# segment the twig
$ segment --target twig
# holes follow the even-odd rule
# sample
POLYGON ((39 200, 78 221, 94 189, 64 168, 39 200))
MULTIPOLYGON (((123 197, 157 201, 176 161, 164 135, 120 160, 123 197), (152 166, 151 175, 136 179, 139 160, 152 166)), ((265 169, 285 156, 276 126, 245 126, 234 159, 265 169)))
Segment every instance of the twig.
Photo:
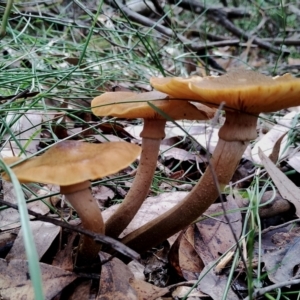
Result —
MULTIPOLYGON (((95 241, 103 243, 108 245, 118 252, 130 258, 135 260, 139 260, 140 259, 140 255, 136 252, 120 242, 114 239, 104 235, 100 234, 96 234, 88 230, 83 229, 67 223, 63 221, 58 220, 45 216, 44 216, 29 209, 28 210, 27 208, 28 214, 33 216, 38 220, 53 224, 70 230, 73 231, 86 235, 93 238, 95 241)), ((0 199, 0 203, 7 206, 12 208, 18 210, 18 206, 16 205, 0 199)))
MULTIPOLYGON (((285 55, 289 54, 288 50, 283 50, 275 47, 271 44, 259 38, 251 36, 251 35, 237 27, 229 20, 228 14, 223 10, 216 8, 207 8, 203 6, 196 0, 181 0, 177 5, 181 7, 190 10, 192 10, 198 13, 205 12, 210 19, 216 23, 221 25, 233 34, 242 40, 246 41, 253 38, 253 43, 276 54, 280 54, 282 50, 283 51, 285 55)), ((177 4, 177 0, 169 0, 169 3, 173 4, 177 4)))
MULTIPOLYGON (((117 0, 112 1, 110 0, 105 1, 116 8, 120 9, 124 15, 126 15, 129 19, 134 21, 142 25, 153 28, 157 31, 167 36, 172 38, 176 38, 183 44, 184 48, 190 52, 197 52, 199 59, 206 54, 204 50, 202 45, 200 48, 198 43, 191 44, 191 41, 183 36, 175 32, 171 29, 159 24, 156 22, 140 14, 133 11, 121 3, 117 0)), ((225 72, 225 70, 214 60, 209 56, 205 56, 205 63, 209 64, 213 68, 220 71, 225 72)))
MULTIPOLYGON (((263 295, 268 292, 269 292, 278 288, 285 287, 291 285, 295 285, 300 283, 300 279, 293 279, 295 280, 290 280, 283 282, 282 282, 268 286, 264 288, 258 289, 253 293, 251 299, 253 299, 263 295)), ((244 300, 248 300, 250 299, 249 295, 248 297, 244 298, 244 300)))

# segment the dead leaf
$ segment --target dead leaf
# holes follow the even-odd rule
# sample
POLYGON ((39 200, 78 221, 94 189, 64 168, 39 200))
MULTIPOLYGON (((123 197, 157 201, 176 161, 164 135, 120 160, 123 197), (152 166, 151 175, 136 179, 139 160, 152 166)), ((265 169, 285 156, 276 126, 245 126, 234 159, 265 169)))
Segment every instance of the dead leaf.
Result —
POLYGON ((87 300, 91 299, 90 295, 90 291, 92 284, 92 280, 85 280, 77 285, 68 300, 87 300))
POLYGON ((190 298, 193 299, 201 299, 204 297, 208 297, 206 298, 210 297, 206 295, 196 289, 193 289, 191 292, 191 287, 185 286, 180 286, 176 288, 172 294, 173 298, 177 299, 178 298, 182 298, 186 297, 187 294, 188 296, 187 300, 188 299, 190 298), (196 298, 193 298, 194 297, 196 298))
POLYGON ((173 268, 176 270, 177 274, 187 280, 197 280, 201 271, 203 270, 204 264, 202 260, 199 256, 195 248, 194 231, 194 227, 195 225, 191 225, 179 235, 172 247, 169 254, 169 261, 173 268))
POLYGON ((169 159, 171 158, 176 159, 180 161, 195 161, 197 156, 198 155, 189 152, 183 149, 178 148, 174 147, 170 147, 165 145, 161 145, 160 148, 161 152, 162 152, 161 156, 165 159, 169 159))
POLYGON ((277 283, 288 280, 293 279, 298 275, 296 272, 300 263, 300 258, 299 254, 300 248, 300 231, 299 227, 293 227, 291 225, 278 229, 273 229, 262 235, 262 260, 265 264, 265 269, 267 272, 269 278, 272 282, 277 283))
POLYGON ((101 203, 107 200, 112 199, 114 198, 115 194, 111 189, 107 187, 102 185, 100 185, 92 187, 93 196, 94 196, 96 200, 100 201, 101 203))
MULTIPOLYGON (((44 113, 43 111, 28 110, 19 118, 17 122, 14 123, 11 128, 15 135, 18 141, 24 150, 28 155, 33 154, 37 151, 37 147, 40 142, 40 139, 36 137, 39 133, 41 131, 42 117, 44 113)), ((21 150, 16 142, 12 140, 9 144, 11 146, 4 149, 4 150, 8 150, 12 149, 12 155, 9 156, 15 156, 21 153, 21 150)), ((8 125, 15 117, 15 113, 9 114, 6 121, 8 125)), ((9 137, 7 134, 5 139, 9 137)))
MULTIPOLYGON (((31 281, 28 275, 28 270, 27 261, 21 260, 12 260, 9 262, 3 259, 0 259, 0 292, 1 298, 9 300, 9 299, 13 300, 34 299, 34 294, 31 281)), ((51 299, 57 294, 66 286, 76 279, 77 277, 74 273, 68 272, 56 267, 51 266, 40 262, 40 266, 42 274, 43 288, 45 299, 51 299)))
POLYGON ((75 232, 70 232, 67 237, 66 242, 58 252, 54 258, 52 265, 60 268, 67 271, 72 271, 73 269, 73 261, 74 241, 78 234, 75 232))
MULTIPOLYGON (((132 287, 130 283, 134 276, 126 265, 122 261, 117 258, 114 258, 103 264, 102 267, 100 282, 100 288, 97 296, 97 300, 107 300, 111 299, 118 300, 139 300, 138 295, 134 288, 132 287)), ((106 260, 110 256, 106 254, 101 252, 99 254, 101 261, 106 260)))
POLYGON ((294 154, 288 159, 288 164, 299 173, 300 173, 300 152, 298 152, 294 154))
POLYGON ((234 235, 238 238, 240 237, 242 230, 242 218, 241 213, 238 209, 238 206, 232 196, 227 196, 227 200, 224 204, 227 213, 227 217, 229 221, 234 232, 232 232, 225 218, 221 204, 215 204, 211 205, 209 209, 205 213, 205 215, 218 215, 215 217, 210 217, 202 221, 197 223, 197 230, 195 230, 195 248, 197 252, 203 261, 205 265, 219 258, 221 254, 225 253, 229 248, 236 244, 234 237, 234 235), (227 212, 230 211, 230 210, 238 210, 234 212, 227 212), (220 212, 222 213, 220 216, 220 212))
POLYGON ((265 155, 269 156, 274 150, 275 145, 278 141, 277 149, 279 153, 277 156, 281 157, 283 155, 283 151, 286 150, 285 147, 287 143, 287 138, 286 134, 291 127, 292 121, 295 116, 296 116, 297 112, 290 112, 283 117, 278 120, 278 124, 274 125, 272 129, 267 133, 257 142, 255 144, 251 152, 252 161, 259 164, 261 163, 259 156, 259 147, 263 151, 265 155), (282 139, 279 143, 280 137, 282 139))
MULTIPOLYGON (((18 210, 11 208, 6 208, 8 209, 1 210, 0 213, 0 224, 1 230, 6 230, 19 227, 20 225, 19 219, 20 221, 20 219, 18 210)), ((8 202, 13 204, 17 204, 14 188, 12 183, 11 182, 3 181, 2 185, 3 189, 3 194, 4 200, 8 202)), ((46 205, 41 201, 37 201, 27 204, 27 208, 37 213, 43 214, 43 215, 49 212, 49 207, 46 205)), ((41 194, 47 191, 41 189, 37 191, 38 196, 39 195, 43 195, 41 194)))
MULTIPOLYGON (((165 212, 170 209, 182 200, 188 193, 186 192, 173 192, 169 193, 164 193, 154 197, 148 197, 144 202, 135 217, 119 237, 123 237, 138 228, 152 220, 165 212)), ((104 211, 102 213, 105 222, 114 212, 115 212, 120 204, 118 204, 110 207, 104 211)))
POLYGON ((169 288, 164 288, 158 287, 147 282, 133 278, 131 279, 130 280, 130 285, 134 288, 138 295, 138 300, 155 300, 162 296, 163 296, 169 292, 169 288))
MULTIPOLYGON (((42 257, 52 244, 54 240, 60 231, 60 227, 57 226, 50 223, 46 223, 41 221, 30 221, 30 225, 37 251, 39 259, 43 258, 42 257)), ((9 253, 7 254, 6 259, 7 260, 17 259, 26 260, 26 256, 24 244, 23 229, 22 231, 22 227, 9 253)))
MULTIPOLYGON (((217 300, 223 299, 225 290, 228 283, 228 277, 225 275, 216 275, 216 274, 213 267, 215 263, 216 262, 210 262, 203 270, 200 275, 201 278, 203 274, 203 278, 200 281, 198 286, 197 289, 204 293, 209 295, 212 299, 217 300)), ((240 299, 239 298, 230 287, 227 294, 225 299, 236 300, 240 299)))
POLYGON ((285 174, 281 172, 269 158, 259 149, 259 156, 263 165, 272 179, 279 192, 284 199, 286 199, 292 203, 295 207, 296 211, 296 214, 299 218, 300 214, 300 196, 299 189, 285 174))

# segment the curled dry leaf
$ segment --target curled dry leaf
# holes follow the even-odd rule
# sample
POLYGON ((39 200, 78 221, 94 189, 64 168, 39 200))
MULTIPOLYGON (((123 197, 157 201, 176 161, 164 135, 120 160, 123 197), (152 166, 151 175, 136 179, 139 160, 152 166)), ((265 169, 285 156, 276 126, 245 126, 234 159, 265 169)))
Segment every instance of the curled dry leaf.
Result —
MULTIPOLYGON (((269 156, 274 151, 274 147, 276 146, 281 149, 275 149, 275 151, 279 151, 279 158, 283 154, 283 150, 284 150, 287 143, 286 133, 290 130, 292 123, 293 118, 296 116, 296 112, 290 112, 278 120, 278 124, 274 125, 272 129, 261 138, 254 146, 251 152, 252 156, 252 162, 260 164, 261 160, 259 156, 259 147, 263 151, 266 156, 269 156), (277 142, 281 137, 282 139, 278 144, 277 142)), ((278 157, 276 160, 277 161, 278 157)))
POLYGON ((234 231, 233 233, 224 216, 221 204, 213 204, 205 213, 205 215, 219 215, 216 217, 210 217, 191 226, 181 234, 173 245, 170 254, 170 262, 176 270, 178 274, 188 280, 197 279, 204 266, 212 261, 214 261, 220 257, 220 253, 224 253, 235 244, 235 240, 233 234, 239 239, 242 230, 241 213, 238 211, 230 214, 230 210, 237 210, 238 207, 233 197, 229 196, 227 198, 228 202, 224 203, 228 218, 234 231))
POLYGON ((179 235, 172 247, 169 254, 169 261, 170 263, 177 273, 180 276, 187 280, 197 280, 200 274, 204 267, 204 264, 202 260, 199 256, 195 248, 195 240, 194 227, 195 225, 191 225, 179 235))

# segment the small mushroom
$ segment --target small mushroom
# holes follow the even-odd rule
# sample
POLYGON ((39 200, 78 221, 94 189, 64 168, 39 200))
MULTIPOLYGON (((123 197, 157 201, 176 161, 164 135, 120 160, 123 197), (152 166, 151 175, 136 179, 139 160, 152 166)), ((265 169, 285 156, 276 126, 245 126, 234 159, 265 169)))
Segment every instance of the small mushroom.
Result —
MULTIPOLYGON (((134 161, 141 152, 141 148, 137 145, 124 142, 115 142, 100 144, 94 144, 75 141, 63 141, 58 143, 41 155, 27 160, 12 167, 12 169, 21 183, 35 182, 55 184, 60 186, 60 191, 74 208, 77 212, 82 222, 82 226, 86 229, 98 233, 105 234, 105 228, 100 209, 90 190, 90 180, 94 180, 115 173, 124 168, 134 161)), ((78 254, 77 261, 80 264, 91 262, 96 258, 101 246, 88 237, 84 236, 78 254)), ((17 160, 13 158, 3 158, 4 162, 11 164, 17 160)), ((3 173, 2 175, 5 180, 9 180, 8 174, 3 173)))
POLYGON ((223 101, 225 104, 226 120, 219 132, 219 140, 211 159, 211 166, 205 172, 195 187, 180 203, 167 212, 152 221, 126 236, 122 241, 130 247, 141 253, 161 242, 190 224, 200 216, 217 199, 219 192, 215 184, 214 173, 222 191, 225 186, 229 183, 250 140, 256 139, 256 128, 258 115, 262 112, 269 112, 293 106, 300 105, 300 79, 295 78, 288 74, 273 78, 252 71, 236 70, 219 77, 208 77, 196 79, 171 78, 163 79, 155 78, 151 80, 151 84, 160 91, 167 92, 173 97, 183 97, 186 91, 187 98, 199 101, 209 106, 219 106, 223 101))
POLYGON ((215 110, 205 106, 199 103, 193 104, 186 100, 172 99, 166 94, 155 91, 137 94, 132 92, 111 92, 105 93, 94 99, 91 104, 93 113, 98 116, 111 116, 125 118, 144 118, 144 124, 143 130, 140 135, 142 138, 142 151, 139 164, 136 175, 131 188, 119 208, 110 218, 106 223, 106 235, 113 237, 118 237, 120 233, 124 230, 133 218, 142 204, 146 197, 150 188, 157 163, 157 159, 161 140, 165 135, 165 130, 166 119, 148 105, 149 100, 155 106, 174 120, 184 119, 193 120, 206 120, 213 117, 215 110))

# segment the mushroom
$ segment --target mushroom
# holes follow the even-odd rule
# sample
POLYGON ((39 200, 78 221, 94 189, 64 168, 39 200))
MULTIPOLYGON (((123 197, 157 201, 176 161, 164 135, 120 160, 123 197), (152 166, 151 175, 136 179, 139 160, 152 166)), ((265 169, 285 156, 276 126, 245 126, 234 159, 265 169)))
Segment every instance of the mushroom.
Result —
MULTIPOLYGON (((56 144, 41 155, 36 157, 31 158, 12 167, 19 181, 23 183, 36 182, 55 184, 60 186, 60 191, 66 198, 78 214, 82 222, 82 226, 86 229, 98 233, 105 234, 105 228, 100 209, 90 190, 90 180, 94 180, 114 173, 126 167, 135 160, 142 150, 139 146, 125 142, 115 142, 100 144, 94 144, 75 141, 63 141, 56 144)), ((92 261, 96 258, 101 246, 88 237, 84 237, 79 248, 77 259, 77 264, 84 264, 92 261)), ((11 164, 17 160, 14 158, 3 158, 4 162, 11 164)), ((3 179, 9 180, 8 174, 3 173, 3 179)))
POLYGON ((131 221, 147 196, 155 172, 161 139, 165 137, 165 129, 166 119, 148 105, 148 101, 166 114, 171 118, 175 120, 183 119, 196 120, 206 120, 213 117, 215 110, 205 106, 199 103, 193 104, 186 100, 172 99, 166 94, 155 91, 137 94, 133 92, 107 92, 94 99, 91 104, 93 113, 97 116, 111 116, 125 118, 144 118, 144 126, 140 135, 142 138, 142 151, 139 164, 135 178, 131 187, 124 200, 115 213, 110 217, 106 223, 106 235, 117 238, 131 221))
POLYGON ((236 70, 219 77, 209 77, 194 79, 169 78, 165 79, 154 78, 150 81, 154 87, 164 92, 168 92, 173 97, 183 97, 186 90, 187 97, 212 106, 219 106, 221 102, 225 102, 226 120, 219 132, 219 140, 212 156, 210 165, 194 188, 180 203, 167 212, 126 236, 121 241, 128 246, 141 253, 163 241, 177 232, 183 229, 197 219, 218 197, 219 191, 215 183, 216 179, 221 190, 229 183, 244 152, 250 141, 257 137, 256 126, 259 113, 264 112, 269 112, 293 106, 300 105, 300 79, 295 78, 288 74, 273 78, 252 71, 236 70))

